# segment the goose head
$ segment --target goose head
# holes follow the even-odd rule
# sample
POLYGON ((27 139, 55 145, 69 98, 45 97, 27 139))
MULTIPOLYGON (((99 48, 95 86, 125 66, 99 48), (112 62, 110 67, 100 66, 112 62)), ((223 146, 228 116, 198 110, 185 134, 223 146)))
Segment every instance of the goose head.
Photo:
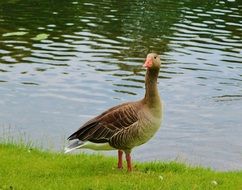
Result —
POLYGON ((155 69, 159 69, 160 67, 161 62, 160 57, 158 54, 154 53, 149 53, 146 58, 146 60, 143 66, 148 69, 150 70, 155 69))

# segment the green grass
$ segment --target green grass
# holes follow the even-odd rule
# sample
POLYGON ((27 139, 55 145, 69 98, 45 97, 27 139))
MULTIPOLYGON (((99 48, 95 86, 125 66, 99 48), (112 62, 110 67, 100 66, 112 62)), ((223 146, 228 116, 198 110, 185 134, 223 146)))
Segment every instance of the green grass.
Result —
POLYGON ((242 190, 242 171, 238 172, 217 172, 207 169, 195 167, 189 167, 183 164, 173 162, 167 163, 162 163, 158 162, 154 163, 134 163, 134 171, 131 173, 127 173, 125 168, 121 170, 116 169, 116 158, 97 155, 87 155, 83 154, 75 155, 68 155, 35 149, 31 149, 23 145, 4 144, 0 144, 0 189, 22 189, 26 190, 45 189, 43 190, 56 189, 87 189, 91 190, 112 189, 126 189, 131 190, 136 189, 138 190, 143 189, 147 190, 154 189, 173 189, 182 190, 199 189, 203 190, 210 189, 231 189, 242 190))

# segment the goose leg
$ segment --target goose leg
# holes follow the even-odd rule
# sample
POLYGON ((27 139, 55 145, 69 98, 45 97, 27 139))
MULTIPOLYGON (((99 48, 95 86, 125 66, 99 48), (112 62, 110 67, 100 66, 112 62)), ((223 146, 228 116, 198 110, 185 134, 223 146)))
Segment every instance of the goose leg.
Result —
POLYGON ((122 163, 122 159, 123 151, 122 150, 118 150, 118 169, 122 169, 123 168, 122 163))
POLYGON ((132 171, 131 157, 130 152, 126 153, 127 169, 129 173, 130 172, 132 171))

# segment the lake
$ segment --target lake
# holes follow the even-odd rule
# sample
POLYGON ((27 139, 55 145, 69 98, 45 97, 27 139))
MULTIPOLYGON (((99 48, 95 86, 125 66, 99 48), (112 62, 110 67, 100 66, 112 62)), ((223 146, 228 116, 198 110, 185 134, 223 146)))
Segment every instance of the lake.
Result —
POLYGON ((220 170, 229 170, 242 169, 242 2, 237 0, 203 1, 188 0, 182 1, 163 0, 159 1, 115 1, 107 0, 97 1, 31 0, 5 0, 0 3, 0 136, 18 137, 22 136, 35 144, 61 152, 66 142, 66 138, 86 121, 110 107, 128 101, 138 100, 143 97, 145 69, 141 68, 148 52, 156 52, 161 55, 162 63, 158 85, 160 94, 165 104, 163 125, 153 139, 133 151, 133 158, 140 161, 157 160, 165 161, 176 160, 192 164, 200 165, 220 170))

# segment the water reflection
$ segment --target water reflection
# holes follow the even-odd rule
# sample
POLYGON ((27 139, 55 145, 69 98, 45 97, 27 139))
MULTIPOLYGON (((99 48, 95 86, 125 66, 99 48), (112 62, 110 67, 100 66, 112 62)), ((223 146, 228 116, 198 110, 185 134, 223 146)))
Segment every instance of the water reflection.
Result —
POLYGON ((27 0, 10 0, 0 2, 0 109, 5 111, 0 112, 0 122, 4 125, 12 124, 32 135, 32 139, 39 139, 48 136, 56 149, 61 148, 65 136, 78 127, 80 123, 109 107, 124 101, 135 100, 141 98, 144 91, 144 76, 145 72, 142 66, 145 55, 152 50, 161 54, 163 64, 159 79, 160 92, 165 102, 165 119, 163 127, 152 141, 137 150, 138 159, 174 159, 177 155, 181 155, 191 162, 199 163, 221 169, 242 168, 241 153, 242 144, 239 140, 242 134, 241 122, 242 80, 242 52, 241 48, 242 4, 238 1, 231 2, 225 1, 189 1, 178 2, 167 0, 143 2, 139 1, 95 1, 89 2, 84 0, 76 1, 43 1, 39 2, 27 0))

